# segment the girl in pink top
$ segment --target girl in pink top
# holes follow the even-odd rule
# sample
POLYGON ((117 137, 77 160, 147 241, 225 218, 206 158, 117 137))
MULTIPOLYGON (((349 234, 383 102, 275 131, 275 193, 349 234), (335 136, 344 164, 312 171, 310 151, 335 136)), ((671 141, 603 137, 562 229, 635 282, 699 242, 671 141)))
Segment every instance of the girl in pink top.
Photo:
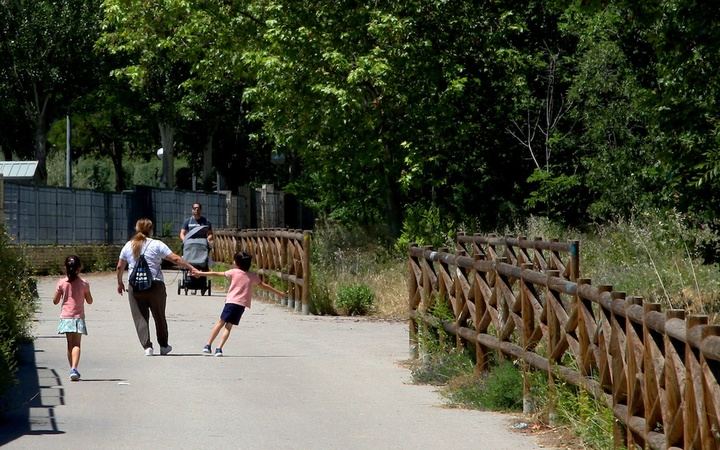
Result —
POLYGON ((81 340, 82 335, 87 333, 84 310, 84 303, 92 304, 93 300, 88 282, 78 276, 82 267, 79 257, 72 255, 65 258, 66 278, 58 280, 55 294, 53 300, 54 305, 62 302, 58 334, 65 334, 67 342, 67 355, 70 366, 70 381, 77 381, 81 378, 77 368, 79 363, 81 340))
POLYGON ((262 281, 256 273, 249 271, 251 264, 251 256, 243 252, 239 252, 234 255, 233 268, 225 272, 196 272, 192 276, 224 276, 229 279, 230 283, 227 293, 225 305, 218 322, 213 326, 208 343, 203 347, 203 353, 211 353, 212 344, 223 326, 225 330, 221 338, 220 345, 215 350, 215 356, 223 356, 222 349, 228 338, 233 325, 238 325, 246 307, 250 309, 253 286, 257 286, 265 290, 271 291, 280 296, 284 297, 285 293, 262 281))

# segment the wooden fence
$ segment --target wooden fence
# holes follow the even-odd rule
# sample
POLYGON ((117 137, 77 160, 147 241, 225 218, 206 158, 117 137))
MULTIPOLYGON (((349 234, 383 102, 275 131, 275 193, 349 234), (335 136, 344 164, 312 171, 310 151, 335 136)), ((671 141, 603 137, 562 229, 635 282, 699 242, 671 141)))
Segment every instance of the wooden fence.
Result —
MULTIPOLYGON (((519 360, 524 369, 530 366, 548 373, 551 414, 555 397, 554 380, 560 379, 586 390, 611 408, 615 417, 615 444, 644 448, 720 449, 720 326, 708 324, 708 316, 686 315, 684 310, 662 311, 660 305, 613 290, 611 286, 592 286, 590 280, 579 278, 579 243, 473 236, 459 236, 455 254, 411 245, 409 252, 410 345, 416 355, 418 326, 441 328, 456 336, 457 345, 474 347, 477 372, 486 370, 491 353, 519 360), (453 321, 441 322, 427 312, 437 300, 448 302, 454 317, 453 321)), ((524 373, 526 401, 529 397, 529 377, 524 373)))
POLYGON ((311 231, 280 229, 235 230, 226 229, 222 230, 214 230, 214 240, 213 257, 215 261, 220 261, 232 264, 233 256, 237 251, 244 251, 252 255, 259 275, 266 277, 272 275, 276 276, 287 283, 287 297, 280 300, 281 304, 304 314, 309 314, 310 262, 311 231))

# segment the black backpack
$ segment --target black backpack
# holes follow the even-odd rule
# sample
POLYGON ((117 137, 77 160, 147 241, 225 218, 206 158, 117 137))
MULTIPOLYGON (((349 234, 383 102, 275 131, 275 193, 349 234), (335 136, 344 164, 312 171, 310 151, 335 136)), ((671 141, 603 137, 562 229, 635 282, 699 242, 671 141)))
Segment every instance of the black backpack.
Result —
POLYGON ((140 292, 148 290, 152 287, 153 278, 148 264, 144 256, 144 251, 139 257, 129 277, 129 283, 135 292, 140 292))

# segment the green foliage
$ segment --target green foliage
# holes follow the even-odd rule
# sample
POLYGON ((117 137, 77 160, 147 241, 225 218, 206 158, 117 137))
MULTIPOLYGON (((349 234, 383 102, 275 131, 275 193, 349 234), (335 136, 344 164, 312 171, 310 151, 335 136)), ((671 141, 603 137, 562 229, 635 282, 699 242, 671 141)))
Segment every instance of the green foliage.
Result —
POLYGON ((330 274, 348 273, 356 275, 381 270, 383 266, 395 263, 398 258, 404 258, 405 252, 396 255, 386 243, 387 238, 383 231, 372 227, 348 226, 326 220, 318 220, 313 231, 311 262, 313 270, 319 269, 330 274))
POLYGON ((15 373, 17 369, 16 357, 19 343, 30 338, 31 326, 31 319, 36 310, 38 297, 35 281, 30 275, 29 264, 14 250, 8 247, 8 241, 4 229, 0 229, 0 267, 4 267, 0 274, 0 296, 3 300, 0 304, 0 395, 8 390, 15 381, 15 373))
POLYGON ((531 192, 525 201, 528 206, 534 210, 540 210, 545 209, 547 215, 561 220, 565 219, 563 216, 572 205, 565 200, 577 191, 581 184, 581 178, 576 175, 555 174, 543 169, 536 169, 527 180, 530 184, 538 186, 535 190, 531 192))
MULTIPOLYGON (((21 113, 10 122, 17 125, 26 135, 2 142, 7 145, 19 155, 27 157, 31 148, 33 159, 38 160, 38 178, 46 180, 46 139, 50 123, 65 115, 75 99, 90 89, 96 82, 96 61, 92 47, 99 34, 100 16, 99 0, 39 0, 31 2, 0 1, 0 58, 3 62, 0 67, 0 112, 9 106, 9 114, 21 113), (5 99, 13 99, 6 103, 5 99)), ((9 129, 3 123, 3 134, 9 129)))
POLYGON ((411 370, 413 381, 420 384, 444 385, 454 378, 469 374, 473 371, 471 360, 465 352, 454 346, 454 338, 450 339, 448 335, 442 330, 432 330, 420 322, 419 327, 418 339, 421 357, 417 364, 411 370))
POLYGON ((354 283, 348 285, 340 286, 337 291, 337 297, 335 301, 335 306, 337 310, 344 311, 348 315, 352 316, 359 315, 365 315, 372 311, 374 305, 375 295, 370 287, 362 283, 354 283))
POLYGON ((582 275, 593 279, 595 284, 612 284, 616 290, 624 291, 631 295, 641 295, 648 301, 660 302, 667 307, 686 309, 700 313, 711 313, 720 311, 720 284, 718 266, 702 264, 700 249, 706 244, 716 242, 716 237, 706 229, 693 228, 684 215, 671 211, 639 211, 628 220, 621 220, 597 227, 593 238, 581 240, 582 275))
POLYGON ((310 307, 310 313, 316 315, 335 315, 337 314, 330 289, 325 274, 314 270, 311 274, 310 307))
POLYGON ((641 296, 649 301, 662 303, 665 307, 680 308, 699 313, 714 314, 720 312, 720 266, 704 263, 704 258, 717 252, 719 236, 707 227, 696 227, 688 216, 675 211, 665 211, 657 209, 637 209, 629 219, 618 219, 591 227, 584 232, 566 228, 544 218, 532 217, 524 224, 512 229, 506 229, 503 234, 521 235, 546 239, 557 238, 561 240, 580 240, 581 276, 591 278, 594 284, 608 284, 628 295, 641 296))
MULTIPOLYGON (((115 172, 111 159, 105 156, 88 156, 80 157, 73 162, 73 187, 80 189, 89 189, 101 191, 115 191, 115 172)), ((130 186, 138 185, 159 187, 160 175, 162 169, 161 162, 156 158, 145 161, 141 159, 132 159, 125 157, 122 164, 126 178, 125 185, 130 186)), ((47 162, 48 178, 47 184, 51 186, 66 186, 65 155, 64 151, 57 150, 49 153, 47 162)), ((188 161, 184 158, 176 158, 175 168, 179 171, 188 166, 188 161)), ((163 236, 175 235, 174 230, 170 230, 169 234, 163 234, 163 236)), ((165 233, 165 229, 160 230, 165 233)))
POLYGON ((604 403, 595 399, 587 392, 565 383, 557 383, 557 402, 556 409, 557 417, 560 423, 568 424, 573 432, 578 436, 588 448, 599 450, 609 450, 614 448, 613 443, 613 424, 615 419, 611 409, 604 403))
POLYGON ((503 361, 498 365, 492 367, 481 379, 475 376, 462 378, 451 384, 445 394, 451 402, 467 407, 500 411, 522 411, 523 397, 523 384, 521 371, 510 361, 503 361))
POLYGON ((455 238, 456 226, 453 220, 443 213, 438 206, 434 204, 428 205, 424 203, 407 206, 401 234, 396 243, 397 250, 401 252, 407 252, 408 247, 411 243, 415 243, 421 246, 426 245, 430 245, 436 248, 447 246, 452 246, 455 238))

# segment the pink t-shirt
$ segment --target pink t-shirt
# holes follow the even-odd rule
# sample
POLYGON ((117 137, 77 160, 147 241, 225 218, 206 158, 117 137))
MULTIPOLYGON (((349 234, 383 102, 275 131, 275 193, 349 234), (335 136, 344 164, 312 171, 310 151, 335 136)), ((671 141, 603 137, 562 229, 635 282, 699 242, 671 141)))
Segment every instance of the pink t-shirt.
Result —
POLYGON ((237 268, 234 268, 224 272, 225 277, 229 279, 230 283, 226 298, 226 303, 232 303, 244 306, 249 309, 251 305, 252 290, 253 286, 262 283, 260 278, 255 272, 246 272, 237 268))
POLYGON ((64 319, 69 318, 85 318, 84 312, 85 296, 86 292, 88 292, 90 287, 88 282, 79 277, 72 282, 70 282, 65 278, 57 281, 56 292, 60 294, 60 301, 62 306, 60 318, 64 319))

